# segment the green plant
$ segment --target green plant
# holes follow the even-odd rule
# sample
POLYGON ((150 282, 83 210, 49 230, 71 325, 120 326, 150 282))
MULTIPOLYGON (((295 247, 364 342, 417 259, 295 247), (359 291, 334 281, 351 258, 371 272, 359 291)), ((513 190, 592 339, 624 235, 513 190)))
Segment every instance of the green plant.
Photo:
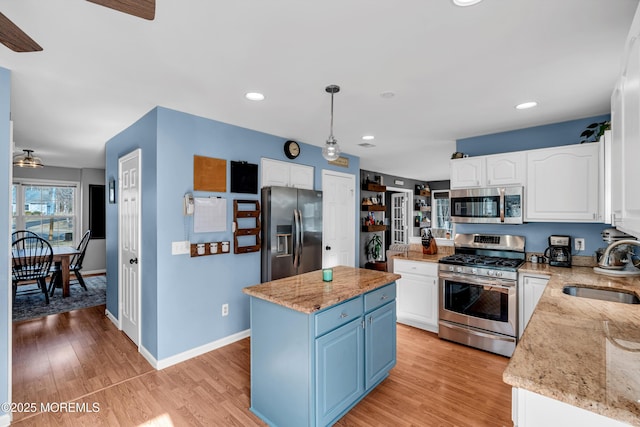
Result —
POLYGON ((369 240, 367 244, 367 253, 372 256, 373 259, 376 260, 380 259, 381 252, 382 246, 382 237, 378 234, 373 234, 369 240))
POLYGON ((610 121, 605 121, 603 122, 598 122, 588 125, 586 129, 581 133, 580 137, 582 138, 580 143, 590 142, 594 142, 598 141, 605 131, 610 129, 611 124, 610 121))

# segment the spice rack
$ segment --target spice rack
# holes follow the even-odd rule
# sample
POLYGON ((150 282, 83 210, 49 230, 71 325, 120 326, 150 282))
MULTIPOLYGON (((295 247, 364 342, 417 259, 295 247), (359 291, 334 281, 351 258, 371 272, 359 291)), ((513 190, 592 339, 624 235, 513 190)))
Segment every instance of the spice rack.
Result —
POLYGON ((260 251, 261 247, 260 233, 261 229, 260 216, 260 203, 256 200, 234 200, 233 212, 234 252, 236 254, 248 253, 260 251), (256 242, 252 245, 240 246, 238 238, 241 236, 254 236, 256 242), (254 227, 240 228, 239 220, 254 220, 254 227), (252 205, 254 209, 240 209, 240 205, 252 205))

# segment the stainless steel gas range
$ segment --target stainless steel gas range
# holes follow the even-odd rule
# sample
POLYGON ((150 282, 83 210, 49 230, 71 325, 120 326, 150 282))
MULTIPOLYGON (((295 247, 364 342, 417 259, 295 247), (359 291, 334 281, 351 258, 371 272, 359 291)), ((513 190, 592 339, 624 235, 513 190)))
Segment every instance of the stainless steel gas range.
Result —
POLYGON ((439 260, 439 337, 495 353, 510 357, 515 349, 517 336, 517 309, 518 305, 517 286, 517 270, 525 261, 525 238, 521 236, 503 235, 457 234, 454 239, 455 254, 439 260))

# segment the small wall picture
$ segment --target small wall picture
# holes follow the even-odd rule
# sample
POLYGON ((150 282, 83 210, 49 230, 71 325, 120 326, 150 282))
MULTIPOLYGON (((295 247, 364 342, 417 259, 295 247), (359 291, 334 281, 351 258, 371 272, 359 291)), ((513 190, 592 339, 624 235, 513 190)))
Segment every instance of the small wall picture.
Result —
POLYGON ((113 204, 116 203, 116 196, 115 183, 115 179, 110 179, 109 182, 109 203, 113 204))

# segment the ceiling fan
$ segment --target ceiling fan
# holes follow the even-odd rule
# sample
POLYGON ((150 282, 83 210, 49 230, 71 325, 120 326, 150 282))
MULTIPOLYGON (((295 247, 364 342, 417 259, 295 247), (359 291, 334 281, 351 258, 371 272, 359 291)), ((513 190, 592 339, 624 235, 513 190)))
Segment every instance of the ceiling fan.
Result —
MULTIPOLYGON (((0 12, 0 42, 15 52, 34 52, 44 50, 41 46, 31 38, 7 17, 0 12)), ((86 0, 92 3, 107 7, 118 11, 149 20, 153 20, 155 16, 155 0, 86 0)))

